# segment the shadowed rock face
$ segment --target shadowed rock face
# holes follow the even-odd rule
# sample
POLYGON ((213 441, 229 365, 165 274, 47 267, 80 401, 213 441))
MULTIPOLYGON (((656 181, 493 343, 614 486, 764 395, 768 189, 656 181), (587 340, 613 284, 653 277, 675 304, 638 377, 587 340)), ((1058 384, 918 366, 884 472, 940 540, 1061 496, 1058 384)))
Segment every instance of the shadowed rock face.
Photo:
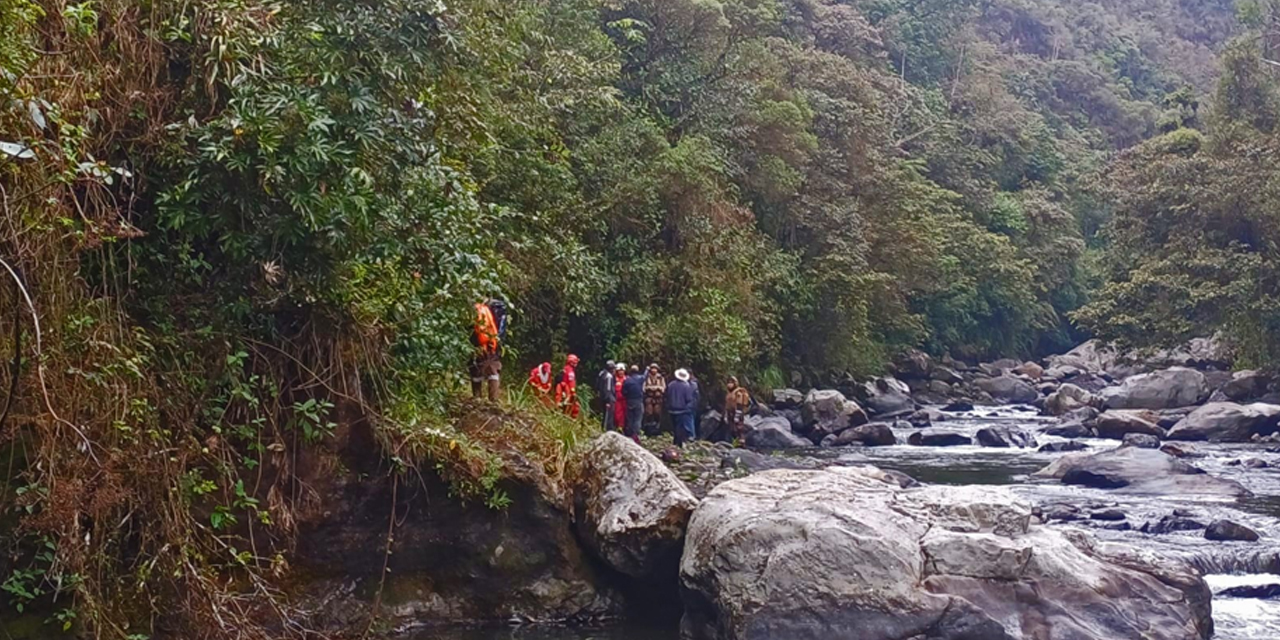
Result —
POLYGON ((582 455, 574 488, 575 522, 579 537, 589 550, 613 569, 631 577, 649 579, 674 575, 682 549, 685 526, 698 501, 685 484, 658 459, 638 444, 616 432, 607 432, 596 439, 588 450, 582 455))
POLYGON ((1186 640, 1210 638, 1209 589, 1194 570, 1176 562, 1160 561, 1127 547, 1098 544, 1083 533, 1030 525, 1030 509, 1003 489, 933 486, 903 489, 873 468, 832 468, 822 471, 770 471, 722 484, 709 494, 690 521, 681 568, 682 595, 686 608, 681 630, 687 640, 823 639, 898 640, 909 638, 1017 640, 1048 638, 1186 640))
POLYGON ((1082 453, 1065 455, 1034 474, 1036 477, 1059 479, 1062 483, 1151 495, 1201 495, 1235 497, 1248 496, 1249 492, 1237 482, 1208 475, 1202 470, 1161 451, 1128 446, 1093 454, 1082 453))

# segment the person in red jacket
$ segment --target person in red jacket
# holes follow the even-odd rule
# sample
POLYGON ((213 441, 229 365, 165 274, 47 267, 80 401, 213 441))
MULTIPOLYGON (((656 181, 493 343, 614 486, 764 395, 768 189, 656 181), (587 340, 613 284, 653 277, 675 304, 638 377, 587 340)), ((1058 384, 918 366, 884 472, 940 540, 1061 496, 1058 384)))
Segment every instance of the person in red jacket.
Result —
POLYGON ((565 414, 577 419, 580 413, 580 409, 576 392, 576 367, 579 363, 579 358, 573 354, 569 354, 566 359, 566 364, 559 377, 555 389, 555 402, 565 414))
POLYGON ((547 406, 552 406, 552 400, 551 396, 553 388, 552 365, 548 362, 544 362, 532 369, 529 376, 529 384, 538 400, 547 406))
POLYGON ((623 390, 623 386, 626 376, 626 364, 618 362, 615 366, 614 388, 615 392, 614 417, 614 424, 616 429, 620 432, 625 432, 627 402, 623 390))

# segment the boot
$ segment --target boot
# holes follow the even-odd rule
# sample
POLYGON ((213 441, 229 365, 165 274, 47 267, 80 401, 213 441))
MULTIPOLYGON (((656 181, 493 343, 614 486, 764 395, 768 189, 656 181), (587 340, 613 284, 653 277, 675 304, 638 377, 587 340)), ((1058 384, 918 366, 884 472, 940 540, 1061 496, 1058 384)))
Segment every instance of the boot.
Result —
POLYGON ((488 396, 490 401, 497 402, 500 395, 500 379, 493 377, 488 380, 488 396))
POLYGON ((483 384, 483 379, 473 379, 471 384, 473 396, 473 398, 478 399, 482 398, 483 384))

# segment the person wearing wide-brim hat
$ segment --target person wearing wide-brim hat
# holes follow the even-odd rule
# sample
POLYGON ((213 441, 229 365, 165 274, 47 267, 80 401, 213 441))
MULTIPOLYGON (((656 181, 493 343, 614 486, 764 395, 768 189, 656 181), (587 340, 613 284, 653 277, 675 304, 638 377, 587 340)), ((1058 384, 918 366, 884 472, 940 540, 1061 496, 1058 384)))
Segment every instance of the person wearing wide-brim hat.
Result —
POLYGON ((665 398, 667 411, 671 418, 675 434, 675 442, 682 447, 685 442, 696 440, 694 421, 697 406, 697 391, 690 381, 690 373, 682 368, 675 371, 675 380, 668 384, 666 388, 665 398))

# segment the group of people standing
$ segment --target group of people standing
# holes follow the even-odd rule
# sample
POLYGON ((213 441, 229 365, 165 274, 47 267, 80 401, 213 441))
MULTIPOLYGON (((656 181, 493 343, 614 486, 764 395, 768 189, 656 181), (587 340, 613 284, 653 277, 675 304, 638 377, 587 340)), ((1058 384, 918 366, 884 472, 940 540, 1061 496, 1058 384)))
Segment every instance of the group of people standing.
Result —
MULTIPOLYGON (((609 360, 597 376, 594 390, 600 402, 604 430, 619 430, 637 442, 642 431, 653 436, 660 432, 664 413, 670 420, 676 444, 681 445, 697 438, 696 417, 701 399, 698 380, 686 369, 676 369, 673 380, 668 382, 658 364, 650 364, 644 372, 637 366, 609 360)), ((476 318, 471 340, 477 350, 470 367, 473 395, 497 401, 500 390, 501 355, 508 322, 505 304, 498 298, 475 304, 476 318)), ((576 369, 580 362, 576 355, 568 354, 561 372, 553 376, 553 365, 545 361, 530 371, 528 382, 541 401, 574 418, 581 416, 576 384, 576 369)), ((751 402, 749 393, 732 376, 727 383, 723 415, 735 438, 742 438, 743 420, 751 402)))

